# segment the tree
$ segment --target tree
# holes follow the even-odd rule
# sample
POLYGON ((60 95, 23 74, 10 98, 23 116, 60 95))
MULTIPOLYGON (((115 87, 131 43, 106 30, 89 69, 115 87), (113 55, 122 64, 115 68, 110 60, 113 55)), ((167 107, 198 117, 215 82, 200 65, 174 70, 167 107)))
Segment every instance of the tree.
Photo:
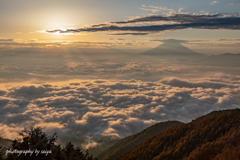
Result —
POLYGON ((0 146, 0 160, 1 160, 5 159, 3 158, 4 156, 4 154, 2 150, 2 148, 4 147, 0 146))
POLYGON ((75 148, 73 144, 69 142, 64 146, 66 147, 61 148, 61 146, 56 144, 57 138, 58 138, 56 133, 55 132, 52 136, 48 136, 44 131, 43 133, 42 128, 38 127, 34 128, 32 127, 29 129, 25 129, 20 133, 19 133, 22 138, 17 140, 14 140, 12 144, 12 149, 13 153, 9 153, 8 153, 6 160, 93 160, 93 158, 89 153, 87 150, 84 154, 80 147, 75 148))

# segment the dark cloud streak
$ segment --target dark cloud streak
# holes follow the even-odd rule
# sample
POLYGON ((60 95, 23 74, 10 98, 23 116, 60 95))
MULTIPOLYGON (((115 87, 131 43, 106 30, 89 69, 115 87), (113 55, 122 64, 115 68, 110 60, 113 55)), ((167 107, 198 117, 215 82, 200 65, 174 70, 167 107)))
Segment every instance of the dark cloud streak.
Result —
POLYGON ((134 19, 125 21, 110 22, 112 23, 115 24, 124 24, 131 23, 148 22, 165 21, 171 21, 184 23, 189 22, 193 23, 194 22, 198 22, 202 20, 211 19, 216 18, 220 16, 220 13, 216 13, 218 14, 208 15, 198 15, 180 14, 175 14, 171 16, 164 17, 159 15, 148 16, 134 19))
MULTIPOLYGON (((112 22, 109 23, 120 24, 134 23, 143 22, 162 22, 160 21, 177 22, 173 24, 148 25, 129 26, 107 25, 109 26, 98 25, 93 25, 97 27, 90 27, 75 29, 69 29, 65 31, 59 29, 53 30, 48 30, 45 32, 52 33, 58 32, 61 33, 65 33, 88 32, 110 31, 139 32, 153 32, 170 31, 184 29, 192 28, 199 29, 218 29, 239 30, 240 28, 240 17, 238 17, 234 15, 225 17, 218 13, 219 14, 207 15, 196 15, 178 14, 171 16, 166 17, 158 16, 152 16, 144 17, 126 21, 112 22)), ((115 35, 143 35, 148 33, 118 33, 115 35)))
POLYGON ((137 33, 123 33, 109 34, 110 35, 148 35, 150 33, 143 33, 139 32, 141 33, 135 32, 137 33))

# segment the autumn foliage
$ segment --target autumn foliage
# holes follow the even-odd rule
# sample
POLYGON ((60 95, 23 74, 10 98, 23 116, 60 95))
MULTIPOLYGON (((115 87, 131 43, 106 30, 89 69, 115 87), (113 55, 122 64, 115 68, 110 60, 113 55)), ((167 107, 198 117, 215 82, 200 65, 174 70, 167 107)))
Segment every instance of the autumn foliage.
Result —
POLYGON ((118 157, 134 147, 138 144, 144 141, 152 136, 164 131, 170 128, 181 125, 184 123, 177 121, 168 121, 166 122, 161 122, 151 126, 138 133, 135 134, 124 138, 120 140, 112 146, 97 156, 98 159, 101 160, 112 160, 118 158, 118 157))
POLYGON ((189 123, 169 129, 152 137, 141 143, 118 158, 118 160, 240 160, 240 109, 233 109, 235 110, 216 111, 209 114, 201 117, 189 123))

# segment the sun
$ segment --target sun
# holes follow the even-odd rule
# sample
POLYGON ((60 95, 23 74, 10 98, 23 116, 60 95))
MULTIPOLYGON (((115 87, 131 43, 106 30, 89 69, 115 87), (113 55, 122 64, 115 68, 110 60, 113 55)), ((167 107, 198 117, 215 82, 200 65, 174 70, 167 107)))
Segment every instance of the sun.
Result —
POLYGON ((67 31, 69 29, 75 29, 71 27, 66 27, 68 28, 59 28, 55 29, 59 31, 54 32, 53 34, 62 35, 71 35, 74 33, 66 32, 63 31, 67 31), (61 32, 62 31, 64 32, 61 32))
POLYGON ((56 30, 59 30, 59 31, 55 32, 53 34, 60 35, 64 33, 61 33, 61 31, 65 31, 68 30, 66 28, 58 28, 56 30), (60 30, 61 30, 61 31, 60 30))

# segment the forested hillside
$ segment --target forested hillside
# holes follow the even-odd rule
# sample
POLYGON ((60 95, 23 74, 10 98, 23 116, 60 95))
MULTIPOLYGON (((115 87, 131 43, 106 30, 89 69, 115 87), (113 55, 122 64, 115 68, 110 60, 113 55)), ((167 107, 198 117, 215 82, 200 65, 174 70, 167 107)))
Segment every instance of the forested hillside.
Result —
POLYGON ((201 117, 189 123, 169 129, 152 137, 141 143, 118 158, 118 160, 185 160, 236 160, 240 159, 240 109, 233 109, 235 110, 216 111, 209 114, 201 117))
POLYGON ((142 131, 138 133, 124 138, 120 140, 111 147, 100 154, 96 157, 100 160, 110 160, 115 159, 138 144, 142 142, 147 139, 156 134, 164 131, 170 128, 181 125, 184 123, 177 121, 168 121, 166 122, 161 122, 149 127, 142 131))

